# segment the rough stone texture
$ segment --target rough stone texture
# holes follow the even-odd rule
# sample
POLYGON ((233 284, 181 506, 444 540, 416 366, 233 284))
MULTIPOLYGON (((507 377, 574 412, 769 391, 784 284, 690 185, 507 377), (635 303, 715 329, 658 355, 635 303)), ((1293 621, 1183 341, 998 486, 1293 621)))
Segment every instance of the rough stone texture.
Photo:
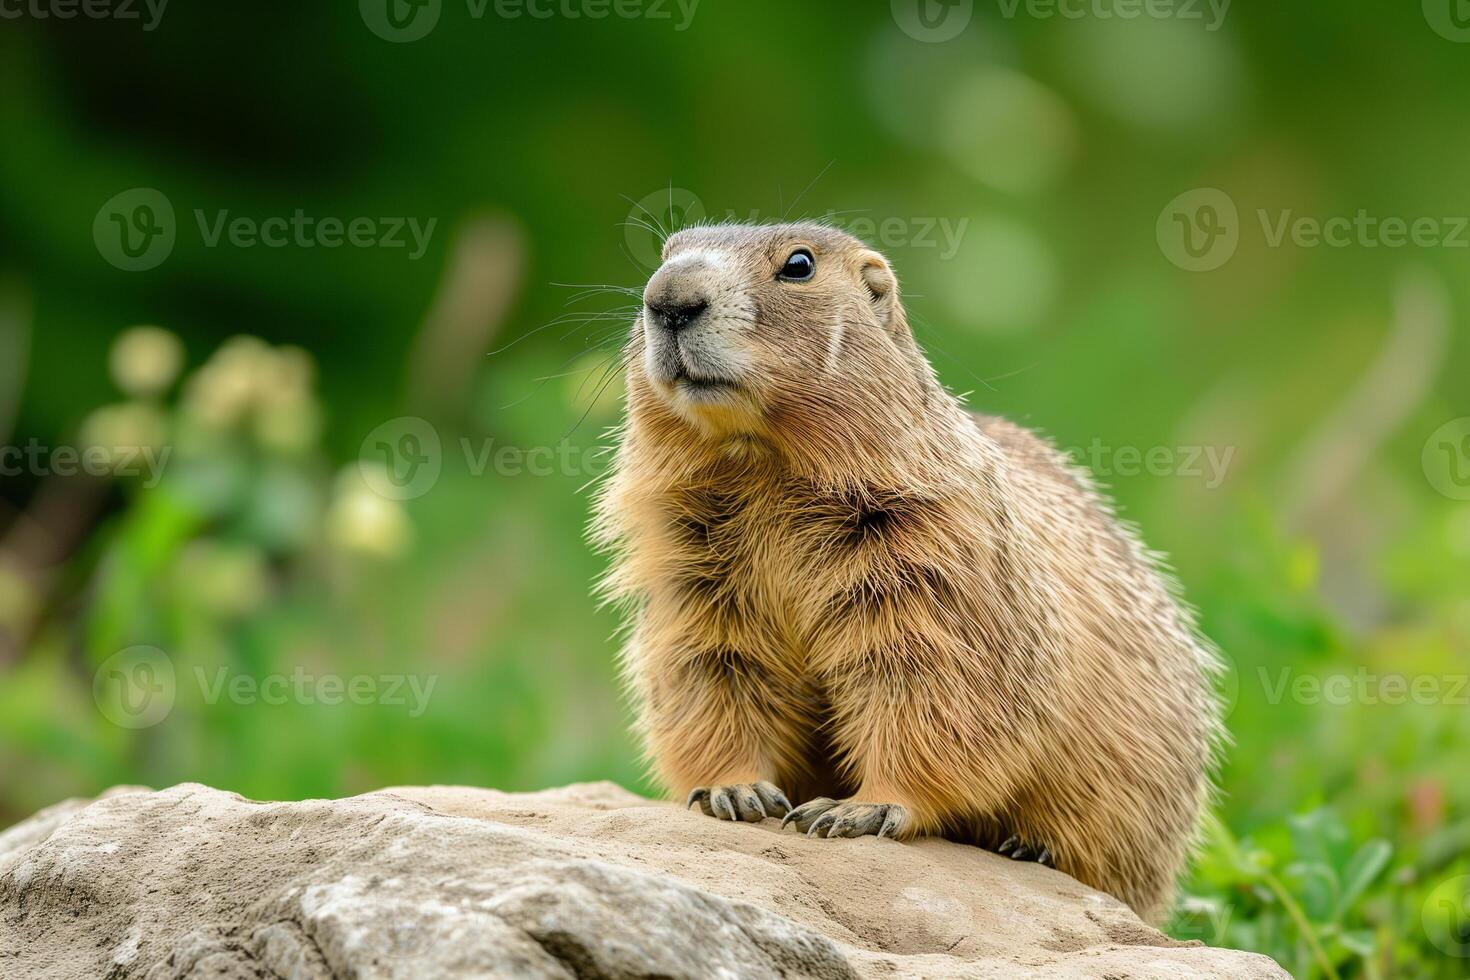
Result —
POLYGON ((341 801, 262 803, 188 783, 159 793, 123 787, 92 803, 63 803, 0 835, 0 976, 8 980, 205 980, 500 978, 912 977, 1277 978, 1287 976, 1266 957, 1171 941, 1140 922, 1123 905, 1056 872, 943 841, 808 840, 776 824, 730 824, 634 796, 611 784, 590 784, 528 795, 442 787, 388 790, 341 801))

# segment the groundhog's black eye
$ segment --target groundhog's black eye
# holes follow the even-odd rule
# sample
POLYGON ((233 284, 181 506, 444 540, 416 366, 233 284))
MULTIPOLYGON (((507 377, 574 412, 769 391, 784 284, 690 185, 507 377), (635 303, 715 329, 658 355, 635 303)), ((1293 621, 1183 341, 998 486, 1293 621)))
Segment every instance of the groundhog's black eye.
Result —
POLYGON ((815 259, 809 250, 803 248, 795 251, 787 259, 778 275, 783 280, 797 282, 803 282, 812 279, 815 273, 815 259))

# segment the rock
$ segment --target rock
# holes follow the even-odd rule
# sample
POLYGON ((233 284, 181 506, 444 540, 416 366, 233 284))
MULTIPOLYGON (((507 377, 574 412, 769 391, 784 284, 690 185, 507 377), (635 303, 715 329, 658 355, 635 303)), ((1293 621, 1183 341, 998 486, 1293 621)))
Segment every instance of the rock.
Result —
POLYGON ((269 980, 473 978, 943 977, 1278 978, 1287 976, 1267 957, 1173 941, 1143 924, 1122 904, 1054 871, 941 840, 808 840, 770 820, 758 825, 724 823, 600 783, 524 795, 445 787, 391 789, 337 802, 261 803, 187 783, 159 793, 125 787, 90 803, 57 806, 0 835, 0 976, 10 980, 269 980))

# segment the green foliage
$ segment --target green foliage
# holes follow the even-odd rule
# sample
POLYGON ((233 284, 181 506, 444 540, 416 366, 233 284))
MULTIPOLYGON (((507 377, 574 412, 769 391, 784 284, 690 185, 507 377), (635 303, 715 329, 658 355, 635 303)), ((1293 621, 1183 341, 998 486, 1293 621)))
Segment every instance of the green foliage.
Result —
POLYGON ((1186 900, 1174 929, 1176 936, 1186 931, 1192 919, 1213 925, 1212 942, 1264 951, 1291 967, 1295 976, 1342 977, 1344 969, 1372 964, 1380 939, 1364 919, 1367 914, 1359 904, 1390 861, 1392 846, 1383 839, 1372 839, 1353 850, 1348 829, 1329 811, 1319 810, 1288 819, 1289 843, 1283 854, 1236 840, 1218 819, 1208 821, 1206 846, 1195 871, 1197 886, 1207 889, 1212 897, 1186 900))
POLYGON ((34 772, 38 778, 0 783, 0 811, 18 817, 60 796, 122 781, 164 785, 188 777, 265 798, 349 793, 427 779, 520 788, 596 777, 641 786, 607 643, 612 620, 596 618, 587 588, 598 567, 580 540, 583 476, 567 474, 552 494, 523 480, 474 477, 451 445, 445 474, 429 499, 399 503, 367 489, 368 462, 333 469, 319 444, 309 362, 302 353, 237 337, 183 383, 179 399, 148 402, 160 421, 159 446, 139 446, 135 433, 115 433, 109 448, 171 450, 155 484, 150 474, 118 476, 121 504, 96 528, 59 589, 28 611, 32 641, 24 659, 0 672, 0 746, 14 771, 34 772), (94 682, 117 655, 141 645, 161 651, 172 672, 164 718, 137 727, 94 696, 94 682), (284 399, 300 417, 260 424, 284 399), (297 388, 285 395, 283 372, 294 364, 297 388), (506 628, 520 621, 541 623, 535 630, 506 628))
POLYGON ((1382 838, 1359 839, 1333 810, 1317 809, 1261 830, 1255 839, 1237 840, 1218 818, 1207 822, 1205 842, 1190 883, 1191 893, 1180 904, 1170 930, 1174 936, 1268 953, 1299 978, 1384 977, 1397 976, 1459 978, 1465 976, 1465 957, 1470 948, 1470 863, 1464 858, 1463 839, 1470 826, 1460 827, 1461 852, 1449 863, 1430 849, 1393 864, 1394 846, 1382 838))
MULTIPOLYGON (((1267 533, 1257 510, 1236 567, 1219 570, 1229 607, 1206 616, 1207 626, 1224 642, 1232 666, 1226 687, 1232 736, 1217 815, 1207 822, 1203 844, 1170 930, 1174 936, 1268 953, 1298 977, 1464 977, 1470 924, 1470 793, 1457 775, 1470 732, 1465 700, 1465 665, 1443 628, 1351 631, 1334 622, 1320 601, 1319 562, 1312 547, 1267 533)), ((1437 561, 1433 547, 1420 559, 1437 561)))

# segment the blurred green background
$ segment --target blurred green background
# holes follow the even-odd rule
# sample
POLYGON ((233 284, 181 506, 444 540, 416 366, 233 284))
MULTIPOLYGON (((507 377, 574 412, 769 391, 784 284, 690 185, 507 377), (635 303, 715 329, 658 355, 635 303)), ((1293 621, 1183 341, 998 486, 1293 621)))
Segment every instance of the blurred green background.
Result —
POLYGON ((615 349, 628 328, 627 295, 591 287, 641 285, 657 248, 643 223, 824 216, 881 246, 900 272, 919 337, 950 386, 1075 448, 1174 567, 1228 661, 1231 747, 1206 845, 1172 929, 1175 935, 1269 952, 1297 976, 1470 976, 1470 413, 1467 261, 1470 11, 1461 0, 1333 5, 896 0, 891 4, 559 0, 540 18, 494 2, 178 5, 91 16, 40 0, 0 21, 0 609, 0 828, 56 800, 122 783, 205 782, 259 798, 336 797, 400 783, 464 783, 518 790, 604 777, 646 791, 613 666, 617 620, 588 596, 603 562, 583 542, 589 494, 621 402, 615 349))

